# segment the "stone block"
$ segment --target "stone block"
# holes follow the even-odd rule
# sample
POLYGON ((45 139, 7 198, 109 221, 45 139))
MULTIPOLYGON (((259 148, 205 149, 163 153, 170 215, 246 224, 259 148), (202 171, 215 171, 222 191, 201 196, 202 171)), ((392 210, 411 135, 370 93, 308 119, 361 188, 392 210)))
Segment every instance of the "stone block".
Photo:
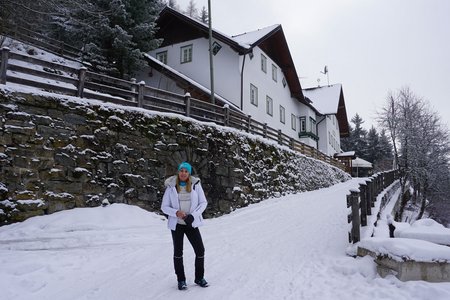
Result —
POLYGON ((374 258, 377 265, 377 271, 381 277, 385 277, 389 275, 393 275, 402 281, 422 280, 430 282, 450 282, 450 262, 439 262, 437 261, 433 262, 417 261, 406 259, 402 261, 396 260, 391 258, 387 255, 378 255, 372 251, 359 246, 357 249, 357 255, 360 256, 370 255, 374 258))
POLYGON ((63 116, 63 120, 71 125, 85 125, 86 123, 86 119, 84 116, 77 114, 72 113, 68 113, 63 116))

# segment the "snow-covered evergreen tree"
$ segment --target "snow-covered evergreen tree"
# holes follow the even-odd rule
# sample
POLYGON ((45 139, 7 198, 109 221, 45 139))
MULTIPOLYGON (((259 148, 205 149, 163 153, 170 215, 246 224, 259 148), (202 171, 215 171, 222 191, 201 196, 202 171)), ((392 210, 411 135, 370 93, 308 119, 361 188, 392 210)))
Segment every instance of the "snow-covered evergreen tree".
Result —
POLYGON ((365 151, 366 155, 365 156, 368 161, 372 163, 374 163, 380 159, 381 157, 381 150, 379 142, 379 136, 377 131, 373 125, 369 130, 367 134, 367 140, 366 142, 367 148, 365 151))
POLYGON ((209 17, 207 9, 203 5, 200 15, 200 21, 205 24, 208 24, 209 20, 209 17))
POLYGON ((362 125, 364 122, 362 118, 356 112, 356 114, 351 120, 351 121, 354 125, 354 129, 351 133, 351 138, 350 140, 352 144, 352 149, 358 157, 365 159, 367 158, 367 141, 366 143, 367 130, 362 127, 362 125))
POLYGON ((79 6, 69 12, 66 20, 75 20, 67 31, 67 37, 72 40, 73 38, 82 43, 86 54, 84 58, 97 70, 121 77, 130 77, 143 64, 142 53, 157 47, 158 43, 153 37, 155 33, 155 21, 163 3, 158 0, 118 0, 114 1, 102 0, 92 0, 89 4, 91 14, 87 14, 85 8, 79 6))
POLYGON ((139 67, 145 63, 142 59, 142 54, 158 46, 159 41, 154 39, 155 29, 155 22, 159 12, 166 5, 162 0, 90 0, 76 1, 64 0, 32 1, 28 0, 18 1, 4 1, 9 4, 8 9, 1 10, 1 18, 20 24, 24 14, 36 14, 41 17, 35 23, 36 27, 51 37, 61 40, 82 50, 84 54, 83 59, 91 64, 94 70, 125 78, 132 76, 139 67), (19 10, 15 11, 13 3, 18 6, 19 10))

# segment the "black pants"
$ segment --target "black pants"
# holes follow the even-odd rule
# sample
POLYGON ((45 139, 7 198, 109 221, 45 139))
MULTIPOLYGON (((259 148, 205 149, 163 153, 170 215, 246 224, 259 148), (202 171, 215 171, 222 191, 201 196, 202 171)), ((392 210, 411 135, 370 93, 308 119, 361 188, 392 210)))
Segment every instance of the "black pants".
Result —
POLYGON ((190 226, 177 224, 175 231, 171 231, 172 235, 173 242, 174 248, 174 266, 178 281, 185 281, 186 279, 184 270, 183 259, 183 245, 184 235, 186 235, 194 250, 196 256, 195 261, 195 279, 202 279, 204 276, 204 253, 205 251, 200 232, 198 228, 193 228, 190 226))

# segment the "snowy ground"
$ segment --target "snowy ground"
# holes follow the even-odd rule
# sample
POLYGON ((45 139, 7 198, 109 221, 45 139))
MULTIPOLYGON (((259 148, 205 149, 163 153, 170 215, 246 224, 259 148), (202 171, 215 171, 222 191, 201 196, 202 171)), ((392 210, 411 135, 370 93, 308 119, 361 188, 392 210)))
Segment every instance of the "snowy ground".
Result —
POLYGON ((29 219, 23 223, 0 227, 0 283, 1 299, 109 299, 356 299, 360 300, 371 299, 428 299, 439 300, 450 299, 450 283, 401 282, 394 277, 380 278, 376 273, 374 261, 369 257, 355 259, 344 255, 347 247, 347 211, 345 197, 349 189, 357 186, 358 178, 326 189, 287 196, 258 203, 216 219, 206 220, 206 224, 201 229, 206 249, 206 279, 212 284, 205 289, 193 285, 193 252, 187 240, 185 248, 185 264, 188 281, 188 291, 178 291, 172 267, 172 245, 170 233, 163 217, 132 206, 117 204, 107 207, 77 209, 29 219))

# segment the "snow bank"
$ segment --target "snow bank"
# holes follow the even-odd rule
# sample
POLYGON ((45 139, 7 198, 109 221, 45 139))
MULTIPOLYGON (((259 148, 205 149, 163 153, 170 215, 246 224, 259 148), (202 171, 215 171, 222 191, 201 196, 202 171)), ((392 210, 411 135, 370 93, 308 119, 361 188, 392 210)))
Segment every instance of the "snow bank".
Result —
POLYGON ((420 262, 450 262, 450 248, 445 246, 439 245, 426 241, 403 238, 370 238, 362 240, 358 244, 358 246, 364 248, 382 256, 387 256, 397 261, 413 260, 420 262))
POLYGON ((405 238, 416 239, 427 241, 438 244, 445 245, 450 245, 450 229, 445 227, 437 222, 431 219, 422 219, 415 221, 411 226, 407 223, 403 223, 395 222, 396 229, 394 232, 395 237, 405 238))

